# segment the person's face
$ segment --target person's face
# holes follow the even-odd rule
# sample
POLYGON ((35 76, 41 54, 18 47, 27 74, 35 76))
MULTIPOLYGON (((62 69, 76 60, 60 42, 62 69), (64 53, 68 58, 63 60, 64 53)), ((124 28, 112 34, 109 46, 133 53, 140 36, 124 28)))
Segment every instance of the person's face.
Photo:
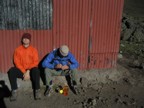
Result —
POLYGON ((30 44, 30 40, 26 38, 23 38, 22 42, 24 46, 25 45, 29 45, 30 44))

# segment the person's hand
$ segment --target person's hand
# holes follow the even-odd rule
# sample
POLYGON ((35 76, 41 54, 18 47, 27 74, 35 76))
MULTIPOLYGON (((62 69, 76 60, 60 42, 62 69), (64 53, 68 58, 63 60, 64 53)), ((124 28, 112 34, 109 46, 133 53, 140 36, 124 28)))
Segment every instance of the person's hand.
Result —
POLYGON ((62 70, 66 70, 69 69, 69 66, 65 65, 63 67, 62 65, 62 70))
POLYGON ((29 80, 30 78, 30 70, 28 70, 24 73, 23 78, 24 76, 24 80, 29 80))
POLYGON ((62 64, 58 64, 54 67, 57 69, 61 69, 62 68, 62 64))

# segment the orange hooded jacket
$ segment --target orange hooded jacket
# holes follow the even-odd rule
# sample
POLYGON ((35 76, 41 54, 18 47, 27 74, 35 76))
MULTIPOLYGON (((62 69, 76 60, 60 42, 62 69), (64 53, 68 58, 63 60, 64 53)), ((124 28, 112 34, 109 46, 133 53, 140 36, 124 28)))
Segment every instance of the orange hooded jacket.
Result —
POLYGON ((29 69, 30 69, 34 67, 37 67, 39 62, 38 59, 38 51, 33 47, 31 45, 27 48, 26 48, 22 45, 20 46, 19 47, 15 49, 14 56, 14 63, 18 69, 20 69, 24 74, 28 68, 29 69))

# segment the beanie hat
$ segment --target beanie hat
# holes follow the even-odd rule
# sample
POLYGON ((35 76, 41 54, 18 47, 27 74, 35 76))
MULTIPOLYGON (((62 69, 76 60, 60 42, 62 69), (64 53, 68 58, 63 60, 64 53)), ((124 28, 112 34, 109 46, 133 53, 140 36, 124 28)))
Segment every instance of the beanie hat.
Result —
POLYGON ((69 49, 67 45, 62 45, 59 49, 60 52, 62 56, 67 56, 69 51, 69 49))
POLYGON ((24 33, 22 37, 22 40, 25 38, 29 39, 31 42, 31 34, 29 33, 24 33))

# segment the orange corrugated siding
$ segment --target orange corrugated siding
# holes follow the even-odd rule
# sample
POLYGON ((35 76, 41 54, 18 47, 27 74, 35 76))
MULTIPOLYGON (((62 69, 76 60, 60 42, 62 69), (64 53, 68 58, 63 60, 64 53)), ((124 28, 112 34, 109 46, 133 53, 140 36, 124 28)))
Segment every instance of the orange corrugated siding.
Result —
POLYGON ((31 42, 33 46, 37 48, 39 52, 40 58, 41 59, 49 52, 52 50, 52 33, 50 30, 49 32, 46 30, 41 31, 37 30, 38 31, 30 30, 26 30, 22 31, 18 30, 0 30, 0 55, 1 53, 0 58, 0 62, 1 60, 0 64, 1 64, 0 68, 3 72, 7 72, 8 69, 12 66, 13 66, 13 55, 14 49, 20 45, 20 43, 21 37, 24 32, 28 32, 32 34, 32 40, 31 42))
POLYGON ((91 36, 92 40, 90 52, 90 59, 89 68, 107 68, 112 67, 116 65, 117 55, 117 54, 119 50, 120 32, 121 26, 120 27, 121 22, 121 18, 123 6, 123 0, 92 0, 92 23, 91 36))
POLYGON ((85 69, 87 66, 88 48, 89 23, 90 21, 90 4, 89 0, 64 0, 62 1, 54 0, 54 19, 53 34, 53 38, 54 44, 53 42, 53 47, 57 47, 62 44, 68 44, 68 45, 80 63, 80 67, 81 69, 85 69))
POLYGON ((124 0, 53 0, 53 25, 52 29, 48 30, 0 30, 0 68, 3 72, 7 72, 10 67, 13 66, 12 59, 14 50, 20 43, 21 36, 23 32, 28 32, 32 34, 32 44, 39 50, 40 60, 49 52, 55 48, 62 44, 68 44, 72 53, 73 53, 81 65, 79 69, 98 68, 108 68, 112 67, 116 65, 117 55, 119 48, 119 43, 121 23, 121 17, 123 6, 124 0), (88 63, 88 58, 90 55, 90 60, 88 63), (89 44, 92 45, 89 50, 89 44), (91 43, 89 42, 91 38, 91 43))

